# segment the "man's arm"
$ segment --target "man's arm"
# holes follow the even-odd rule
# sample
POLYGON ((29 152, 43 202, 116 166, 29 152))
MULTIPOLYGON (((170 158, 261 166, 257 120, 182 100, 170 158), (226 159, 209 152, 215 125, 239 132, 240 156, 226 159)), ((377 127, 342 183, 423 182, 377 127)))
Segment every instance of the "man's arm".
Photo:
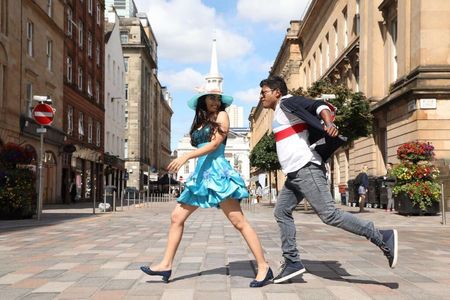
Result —
POLYGON ((335 137, 339 134, 337 126, 332 122, 332 117, 331 113, 329 109, 323 109, 324 110, 321 110, 320 115, 321 119, 324 121, 324 130, 326 131, 328 135, 332 137, 335 137))

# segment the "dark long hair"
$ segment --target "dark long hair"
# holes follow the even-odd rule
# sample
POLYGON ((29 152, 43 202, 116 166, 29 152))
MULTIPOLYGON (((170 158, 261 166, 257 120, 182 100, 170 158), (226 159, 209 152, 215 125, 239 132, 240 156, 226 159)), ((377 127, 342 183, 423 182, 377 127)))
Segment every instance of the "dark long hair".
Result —
POLYGON ((191 145, 195 147, 196 146, 192 138, 192 133, 201 127, 210 126, 210 131, 209 140, 211 140, 213 135, 218 131, 222 135, 227 134, 220 128, 220 124, 216 122, 217 116, 220 111, 225 111, 225 105, 221 100, 221 105, 217 113, 208 113, 206 105, 206 94, 198 99, 194 118, 190 129, 191 145))

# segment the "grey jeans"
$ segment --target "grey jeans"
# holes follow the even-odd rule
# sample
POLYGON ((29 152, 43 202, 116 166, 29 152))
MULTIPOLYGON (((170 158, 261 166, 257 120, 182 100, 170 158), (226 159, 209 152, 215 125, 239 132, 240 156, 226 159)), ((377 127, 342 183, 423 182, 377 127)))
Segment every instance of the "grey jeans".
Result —
POLYGON ((382 245, 382 236, 378 229, 375 228, 373 222, 360 219, 354 215, 336 208, 327 183, 324 165, 320 166, 310 163, 297 171, 288 174, 285 184, 278 196, 274 211, 274 215, 280 229, 282 245, 283 257, 293 262, 300 261, 300 257, 296 242, 296 229, 292 213, 298 203, 305 197, 324 223, 341 228, 352 233, 363 236, 378 246, 382 245))

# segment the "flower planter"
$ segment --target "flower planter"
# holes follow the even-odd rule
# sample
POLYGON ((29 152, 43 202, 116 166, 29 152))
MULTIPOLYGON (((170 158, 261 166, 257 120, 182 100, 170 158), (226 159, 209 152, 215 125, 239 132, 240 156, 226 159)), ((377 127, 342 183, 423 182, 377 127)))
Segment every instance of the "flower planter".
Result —
POLYGON ((421 210, 419 206, 417 205, 413 205, 412 201, 409 198, 405 193, 401 193, 394 197, 394 205, 395 209, 399 214, 404 215, 436 215, 440 210, 440 203, 436 201, 433 202, 431 206, 427 206, 426 210, 421 210))

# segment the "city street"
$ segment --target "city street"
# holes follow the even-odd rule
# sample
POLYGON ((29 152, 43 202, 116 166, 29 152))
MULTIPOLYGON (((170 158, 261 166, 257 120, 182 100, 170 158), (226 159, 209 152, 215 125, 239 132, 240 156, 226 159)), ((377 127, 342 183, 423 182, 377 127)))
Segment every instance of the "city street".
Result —
MULTIPOLYGON (((379 227, 388 228, 394 226, 399 230, 400 254, 397 268, 391 270, 381 251, 366 239, 323 224, 315 214, 300 207, 295 213, 298 231, 297 238, 301 245, 302 259, 308 271, 304 276, 285 284, 272 284, 259 289, 247 287, 255 274, 252 255, 245 242, 219 209, 197 210, 186 223, 184 236, 178 251, 171 280, 167 285, 158 277, 150 277, 140 271, 139 266, 158 261, 162 256, 166 243, 170 212, 175 202, 154 204, 150 207, 131 208, 115 213, 91 214, 93 209, 70 206, 44 210, 43 220, 0 221, 0 299, 188 299, 359 299, 448 299, 450 295, 450 227, 441 225, 441 216, 407 217, 389 213, 379 209, 371 209, 359 216, 375 221, 379 227)), ((276 274, 281 260, 280 242, 277 225, 272 216, 272 206, 260 204, 251 209, 246 208, 246 215, 260 236, 269 263, 276 274)), ((356 212, 358 208, 341 206, 346 210, 356 212)))

